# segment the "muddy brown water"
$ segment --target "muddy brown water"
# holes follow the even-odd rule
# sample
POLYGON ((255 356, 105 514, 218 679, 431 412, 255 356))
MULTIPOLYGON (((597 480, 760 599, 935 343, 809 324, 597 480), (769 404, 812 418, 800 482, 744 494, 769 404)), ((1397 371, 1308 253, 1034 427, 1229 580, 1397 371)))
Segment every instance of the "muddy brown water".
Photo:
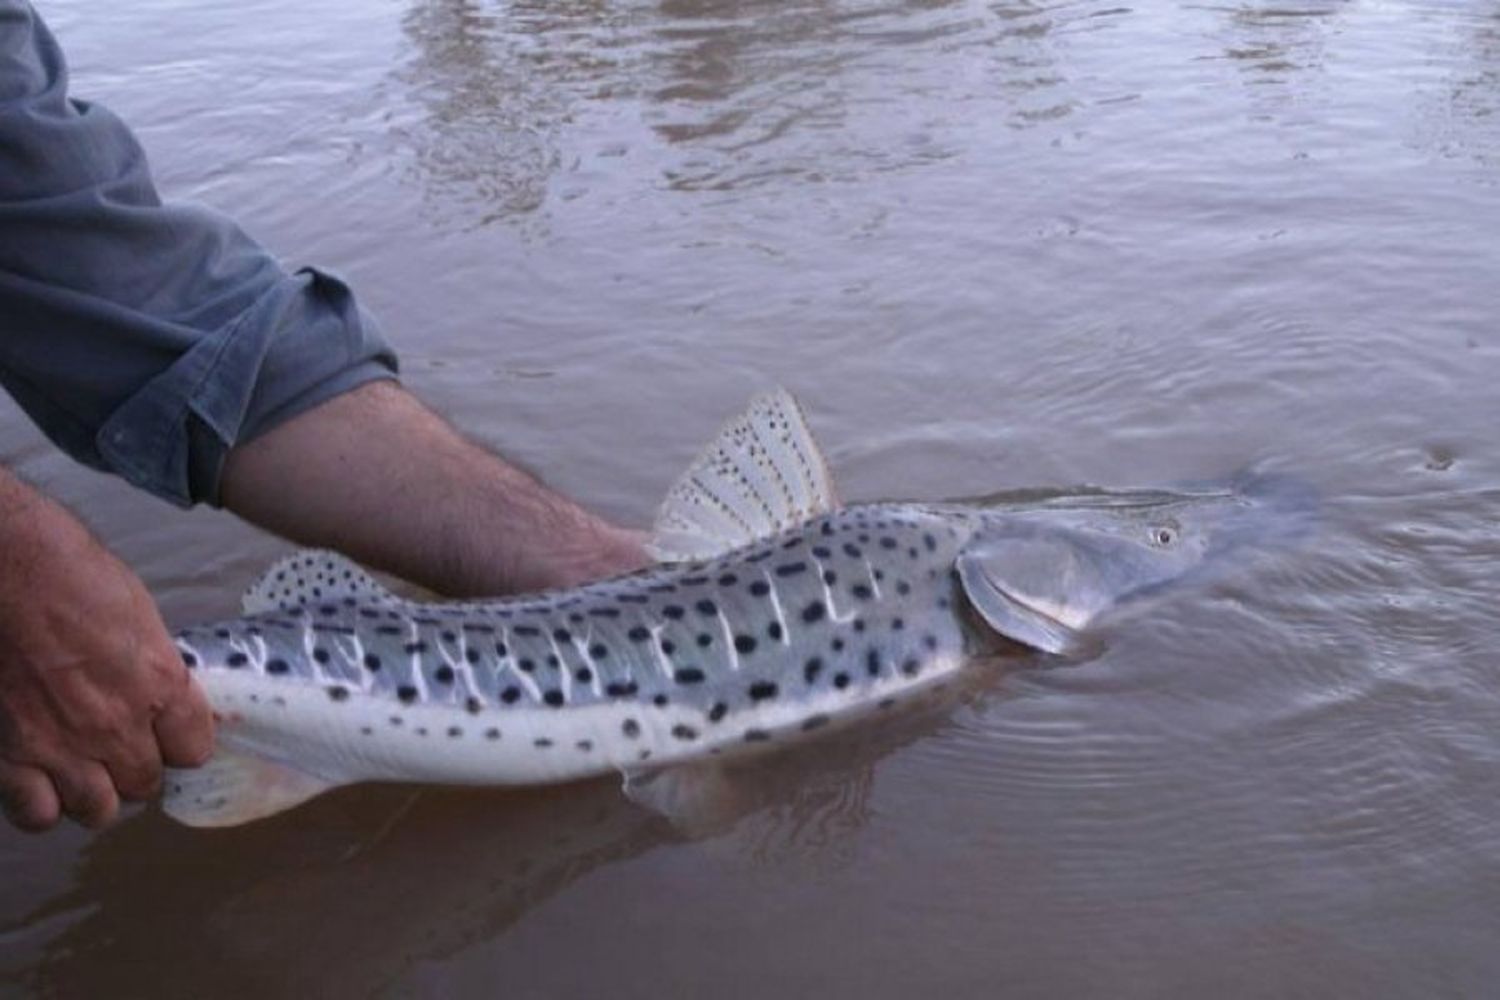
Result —
MULTIPOLYGON (((164 192, 225 208, 292 263, 317 263, 348 276, 403 351, 407 384, 464 428, 619 520, 645 523, 668 482, 721 421, 757 388, 781 383, 800 393, 849 498, 952 496, 1040 484, 1154 485, 1219 478, 1247 466, 1305 480, 1324 498, 1317 535, 1108 628, 1098 657, 1064 668, 1022 660, 938 716, 808 748, 779 772, 780 795, 718 835, 684 841, 623 802, 609 781, 535 792, 351 789, 264 824, 218 833, 190 832, 144 810, 104 834, 0 835, 0 993, 47 996, 1483 997, 1500 988, 1500 337, 1500 4, 1305 0, 1297 5, 939 0, 560 0, 298 3, 59 0, 42 4, 75 64, 75 93, 108 103, 140 131, 164 192)), ((68 464, 6 403, 0 456, 76 508, 145 578, 176 625, 232 610, 240 590, 284 546, 215 512, 180 513, 68 464)))

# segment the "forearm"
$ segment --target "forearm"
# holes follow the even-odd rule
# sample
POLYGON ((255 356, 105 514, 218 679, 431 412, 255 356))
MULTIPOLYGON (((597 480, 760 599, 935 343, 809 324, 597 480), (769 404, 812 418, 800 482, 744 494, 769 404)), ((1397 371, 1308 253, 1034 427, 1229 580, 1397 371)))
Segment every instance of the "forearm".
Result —
POLYGON ((638 568, 647 561, 638 536, 598 518, 509 463, 469 441, 394 383, 373 383, 333 399, 230 451, 221 482, 223 505, 248 520, 301 543, 335 548, 365 563, 446 594, 457 596, 491 595, 563 586, 638 568))
POLYGON ((5 543, 12 541, 12 533, 16 528, 19 518, 36 505, 45 502, 44 498, 34 489, 16 477, 4 466, 0 464, 0 551, 8 547, 5 543))

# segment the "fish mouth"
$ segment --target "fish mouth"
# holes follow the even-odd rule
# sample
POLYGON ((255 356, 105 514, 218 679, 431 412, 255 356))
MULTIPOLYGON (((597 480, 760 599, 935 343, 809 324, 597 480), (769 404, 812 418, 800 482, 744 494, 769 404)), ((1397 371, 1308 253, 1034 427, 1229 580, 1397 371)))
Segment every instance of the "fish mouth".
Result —
POLYGON ((1258 547, 1279 548, 1294 546, 1305 540, 1316 528, 1319 510, 1319 498, 1315 489, 1304 480, 1286 474, 1244 472, 1232 482, 1233 492, 1243 506, 1238 516, 1220 527, 1219 543, 1224 546, 1252 544, 1258 547))
POLYGON ((1310 515, 1316 512, 1318 505, 1317 491, 1306 481, 1290 475, 1247 471, 1236 478, 1231 484, 1236 493, 1253 502, 1275 508, 1280 512, 1293 515, 1310 515))
POLYGON ((950 499, 945 503, 1003 511, 1057 510, 1110 510, 1163 508, 1216 500, 1230 501, 1241 495, 1236 489, 1215 488, 1151 489, 1112 489, 1090 485, 1069 487, 1029 488, 999 491, 981 495, 950 499))
POLYGON ((1270 541, 1296 541, 1306 536, 1315 523, 1319 505, 1318 493, 1309 483, 1294 476, 1246 469, 1224 482, 1209 484, 1192 483, 1170 488, 1135 488, 1113 489, 1090 485, 1007 490, 945 501, 958 507, 974 507, 999 512, 1064 511, 1148 511, 1221 505, 1236 520, 1243 520, 1245 537, 1260 534, 1270 541))

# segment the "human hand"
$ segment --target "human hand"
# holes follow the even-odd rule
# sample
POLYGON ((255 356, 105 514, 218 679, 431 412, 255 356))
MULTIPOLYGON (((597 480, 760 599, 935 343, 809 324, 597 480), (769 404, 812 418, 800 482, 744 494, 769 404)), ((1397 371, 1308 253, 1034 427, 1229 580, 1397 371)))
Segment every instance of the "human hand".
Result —
POLYGON ((143 583, 67 512, 0 472, 0 734, 0 804, 13 824, 29 832, 50 829, 63 813, 88 827, 99 828, 114 819, 121 800, 142 801, 157 795, 163 766, 190 767, 203 763, 212 751, 213 721, 206 699, 185 668, 143 583))

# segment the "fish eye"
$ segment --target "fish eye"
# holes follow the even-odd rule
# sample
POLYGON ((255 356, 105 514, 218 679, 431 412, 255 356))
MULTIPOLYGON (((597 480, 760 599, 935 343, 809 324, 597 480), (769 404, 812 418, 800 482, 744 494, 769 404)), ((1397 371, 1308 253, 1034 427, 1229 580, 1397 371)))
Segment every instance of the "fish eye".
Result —
POLYGON ((1162 546, 1170 546, 1176 541, 1177 535, 1175 531, 1170 527, 1166 526, 1159 526, 1152 531, 1151 536, 1156 543, 1162 546))

